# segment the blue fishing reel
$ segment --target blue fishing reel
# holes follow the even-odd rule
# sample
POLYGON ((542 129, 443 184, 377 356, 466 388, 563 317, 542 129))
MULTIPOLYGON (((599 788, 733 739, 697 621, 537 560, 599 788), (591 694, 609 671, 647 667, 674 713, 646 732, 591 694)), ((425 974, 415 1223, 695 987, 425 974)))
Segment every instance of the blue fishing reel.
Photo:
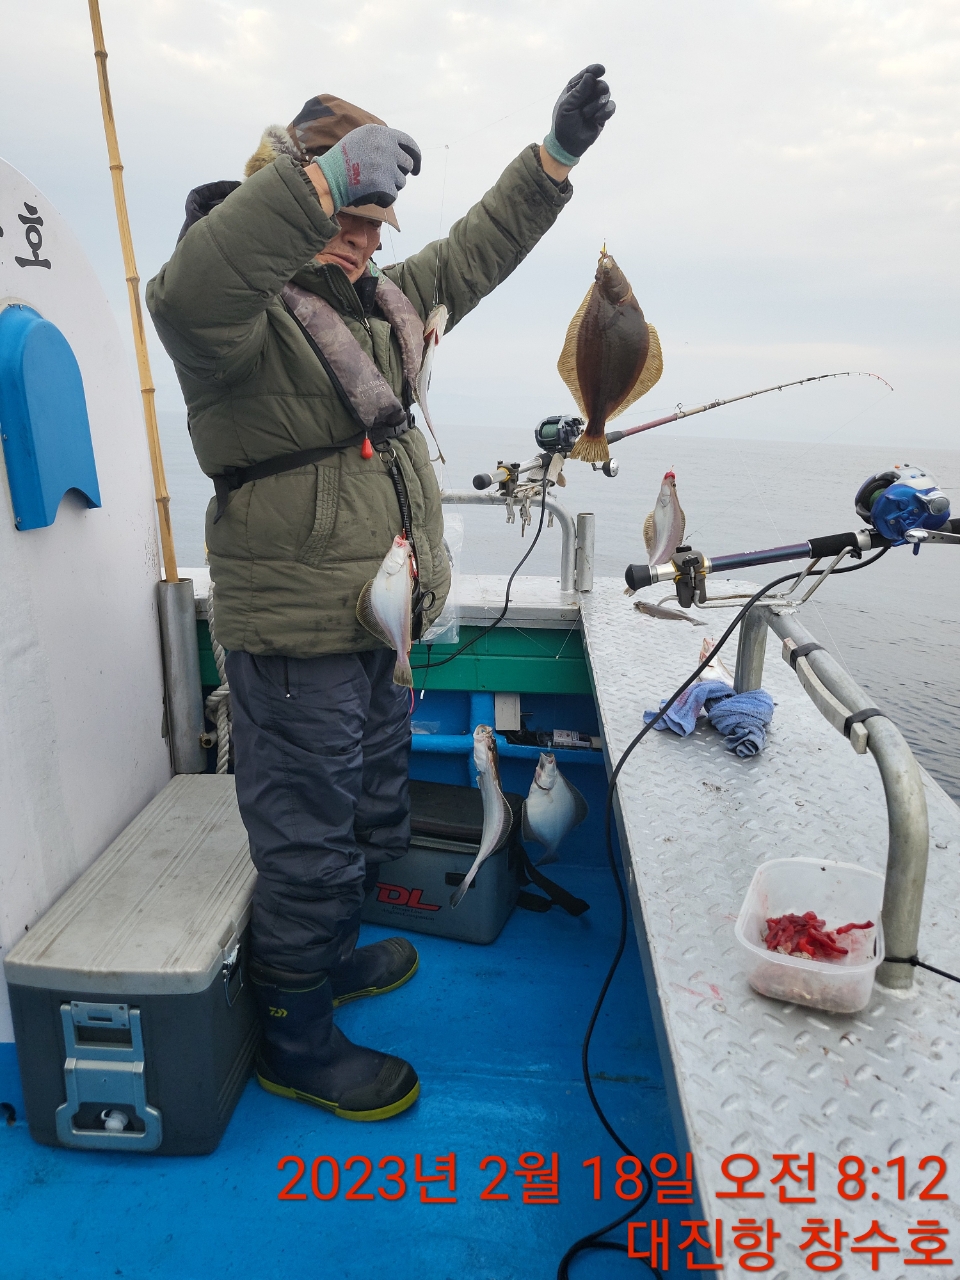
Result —
MULTIPOLYGON (((873 475, 862 484, 856 495, 855 504, 858 515, 875 528, 878 533, 893 545, 905 545, 907 531, 918 529, 939 530, 950 518, 950 501, 923 468, 899 464, 892 469, 873 475)), ((919 544, 914 545, 915 555, 919 550, 919 544)))

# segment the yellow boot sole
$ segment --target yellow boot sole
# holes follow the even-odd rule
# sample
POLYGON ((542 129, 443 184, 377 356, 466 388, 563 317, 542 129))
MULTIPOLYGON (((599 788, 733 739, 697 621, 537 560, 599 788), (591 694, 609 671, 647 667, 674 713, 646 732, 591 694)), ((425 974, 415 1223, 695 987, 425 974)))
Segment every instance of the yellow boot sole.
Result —
POLYGON ((396 982, 386 987, 371 987, 359 990, 334 999, 333 1004, 335 1008, 352 1001, 356 999, 385 994, 396 990, 412 979, 419 967, 419 954, 412 968, 396 982))
POLYGON ((408 1094, 388 1106, 371 1111, 356 1112, 340 1108, 337 1104, 310 1094, 277 1084, 265 1078, 257 1071, 257 1079, 262 1088, 275 1095, 303 1102, 325 1110, 341 1118, 362 1122, 378 1121, 392 1117, 408 1109, 418 1098, 420 1091, 419 1080, 408 1094))

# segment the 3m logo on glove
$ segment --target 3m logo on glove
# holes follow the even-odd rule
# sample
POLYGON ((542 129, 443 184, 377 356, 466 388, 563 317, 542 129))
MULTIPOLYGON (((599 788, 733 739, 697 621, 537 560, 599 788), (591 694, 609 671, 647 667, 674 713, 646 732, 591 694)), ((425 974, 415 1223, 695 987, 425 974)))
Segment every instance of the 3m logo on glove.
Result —
POLYGON ((441 909, 439 905, 426 904, 421 901, 423 890, 419 888, 409 889, 405 887, 383 883, 377 883, 377 901, 397 906, 405 906, 430 911, 437 911, 441 909))

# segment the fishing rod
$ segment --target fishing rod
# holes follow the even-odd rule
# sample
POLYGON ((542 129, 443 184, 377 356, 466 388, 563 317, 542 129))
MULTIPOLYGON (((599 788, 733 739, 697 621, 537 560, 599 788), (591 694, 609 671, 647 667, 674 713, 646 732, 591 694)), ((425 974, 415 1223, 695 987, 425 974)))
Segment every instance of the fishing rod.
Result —
POLYGON ((671 559, 658 565, 630 564, 624 574, 630 592, 661 582, 674 581, 681 607, 707 602, 705 578, 710 573, 732 572, 763 564, 809 559, 810 566, 803 576, 808 576, 821 558, 834 557, 834 564, 824 577, 849 553, 859 560, 865 550, 879 550, 881 554, 892 547, 910 545, 916 555, 924 543, 960 545, 960 518, 950 518, 950 500, 922 468, 903 464, 869 477, 859 488, 855 501, 856 512, 867 524, 860 530, 809 539, 803 542, 755 551, 708 557, 686 545, 677 547, 671 559))
POLYGON ((720 407, 768 393, 823 380, 848 376, 865 376, 873 378, 881 382, 892 391, 894 387, 879 375, 865 371, 844 371, 812 376, 782 384, 775 385, 724 399, 720 399, 686 410, 679 404, 675 413, 624 430, 605 433, 608 445, 616 443, 623 439, 654 428, 720 407))

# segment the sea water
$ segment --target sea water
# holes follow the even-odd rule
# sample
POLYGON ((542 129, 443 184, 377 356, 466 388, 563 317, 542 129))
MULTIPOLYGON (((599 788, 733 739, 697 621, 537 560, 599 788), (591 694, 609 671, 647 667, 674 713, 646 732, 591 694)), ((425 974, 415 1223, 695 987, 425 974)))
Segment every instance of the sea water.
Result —
MULTIPOLYGON (((613 447, 621 472, 613 480, 581 463, 566 462, 567 487, 555 495, 572 512, 596 513, 595 574, 621 578, 628 562, 646 563, 641 526, 655 503, 664 471, 673 469, 686 521, 686 541, 709 556, 754 550, 860 528, 853 497, 865 477, 898 461, 921 465, 939 482, 960 516, 960 451, 938 449, 897 450, 887 446, 807 444, 647 433, 613 447)), ((890 550, 875 566, 828 580, 803 610, 803 624, 846 668, 876 705, 888 712, 932 776, 960 803, 960 667, 956 655, 960 618, 960 547, 925 546, 916 557, 907 546, 890 550)), ((203 520, 213 485, 197 468, 182 415, 168 413, 160 416, 178 561, 186 567, 204 564, 203 520)), ((532 430, 497 425, 472 428, 438 428, 447 461, 442 480, 447 489, 469 489, 475 472, 493 471, 498 461, 522 461, 536 453, 532 430)), ((467 573, 508 574, 529 545, 534 529, 506 523, 504 510, 460 507, 464 536, 461 569, 467 573)), ((522 573, 553 575, 559 572, 560 530, 546 529, 522 573)), ((741 576, 761 584, 787 572, 790 566, 768 565, 744 571, 741 576)))

